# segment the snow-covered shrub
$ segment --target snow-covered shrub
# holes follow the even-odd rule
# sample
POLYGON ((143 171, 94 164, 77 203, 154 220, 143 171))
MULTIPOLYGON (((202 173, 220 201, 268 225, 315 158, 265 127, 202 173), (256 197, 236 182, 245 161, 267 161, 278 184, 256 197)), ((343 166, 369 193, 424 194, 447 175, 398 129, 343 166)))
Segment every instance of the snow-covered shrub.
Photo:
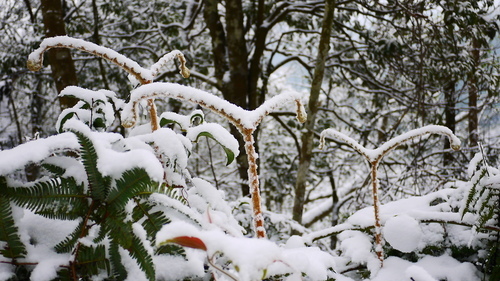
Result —
POLYGON ((271 241, 244 237, 245 231, 233 214, 233 209, 224 198, 224 194, 205 181, 191 177, 188 168, 188 160, 193 142, 204 136, 211 138, 222 146, 229 165, 239 153, 237 141, 220 125, 205 122, 203 112, 198 110, 186 116, 166 111, 158 116, 153 99, 167 97, 190 101, 210 109, 232 122, 244 136, 249 157, 252 197, 249 202, 252 230, 259 236, 265 236, 264 217, 261 212, 255 149, 252 135, 261 120, 272 110, 289 100, 296 102, 299 121, 304 121, 303 108, 297 96, 286 94, 273 98, 254 111, 246 111, 206 92, 170 83, 151 83, 165 62, 175 57, 180 58, 182 76, 189 76, 183 57, 178 50, 168 54, 149 69, 144 69, 129 59, 111 50, 80 40, 64 37, 46 39, 39 49, 31 55, 28 64, 33 70, 40 69, 43 52, 54 47, 75 48, 98 55, 113 62, 129 72, 133 81, 139 81, 142 85, 133 91, 128 105, 112 92, 105 90, 94 91, 77 87, 68 87, 61 94, 78 98, 80 102, 60 114, 57 124, 58 135, 32 141, 0 154, 0 280, 18 279, 41 280, 175 280, 217 277, 244 280, 256 280, 264 277, 295 280, 304 275, 313 280, 323 280, 331 276, 334 261, 331 255, 315 247, 306 247, 299 237, 282 237, 283 246, 271 241), (131 129, 127 137, 109 131, 120 111, 122 121, 129 127, 138 122, 137 113, 141 105, 149 114, 150 122, 131 129), (41 174, 35 181, 29 182, 23 179, 23 170, 28 165, 41 166, 41 174))
MULTIPOLYGON (((214 218, 226 217, 225 221, 219 221, 221 227, 238 231, 239 227, 218 191, 210 193, 206 183, 190 177, 186 166, 192 140, 196 141, 200 136, 208 136, 220 140, 228 154, 229 162, 237 155, 236 142, 227 131, 220 131, 219 125, 204 123, 194 126, 183 123, 187 133, 186 137, 167 128, 125 138, 119 134, 103 132, 114 120, 113 110, 106 100, 100 99, 97 112, 91 104, 78 103, 73 109, 64 111, 58 125, 65 132, 49 138, 36 140, 8 151, 1 151, 0 202, 2 210, 0 221, 0 240, 2 244, 2 261, 9 265, 2 273, 7 278, 13 275, 17 267, 30 264, 31 280, 51 280, 57 277, 71 280, 75 277, 91 279, 113 277, 119 280, 139 278, 145 280, 153 280, 162 275, 162 270, 155 269, 155 262, 168 256, 185 262, 185 255, 180 247, 169 246, 155 247, 155 235, 162 226, 181 217, 195 224, 202 224, 204 212, 212 212, 214 218), (31 163, 39 164, 44 170, 44 175, 34 182, 23 182, 10 175, 31 163), (188 188, 189 203, 180 191, 188 188), (188 203, 201 207, 197 209, 186 207, 188 203), (196 188, 196 184, 205 188, 201 191, 196 188), (102 118, 102 122, 96 122, 97 118, 102 118), (197 193, 211 196, 197 196, 197 193), (88 126, 98 130, 93 132, 88 126)), ((67 92, 74 96, 101 94, 93 91, 72 87, 67 92)), ((196 112, 190 116, 164 117, 163 121, 199 118, 203 121, 203 114, 196 112)), ((183 273, 187 276, 194 273, 188 270, 183 273)))
POLYGON ((311 233, 304 236, 305 240, 310 242, 331 235, 338 235, 339 254, 336 270, 349 280, 396 281, 403 280, 442 280, 453 281, 496 280, 500 277, 498 256, 500 231, 499 184, 500 186, 499 170, 486 165, 478 166, 482 159, 478 154, 471 162, 469 168, 470 181, 449 182, 444 189, 422 196, 398 200, 380 206, 380 218, 384 240, 383 241, 384 265, 380 268, 374 245, 374 224, 373 207, 365 208, 354 213, 343 223, 321 231, 311 233))

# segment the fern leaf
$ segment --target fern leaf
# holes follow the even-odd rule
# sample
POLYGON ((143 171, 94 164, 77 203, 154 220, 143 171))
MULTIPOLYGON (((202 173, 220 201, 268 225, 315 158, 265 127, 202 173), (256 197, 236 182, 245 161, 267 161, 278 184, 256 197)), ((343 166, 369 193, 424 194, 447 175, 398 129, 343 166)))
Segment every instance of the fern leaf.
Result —
POLYGON ((119 251, 119 244, 112 240, 110 241, 109 250, 109 258, 113 275, 117 280, 125 280, 127 277, 127 272, 123 264, 122 263, 121 257, 119 251))
POLYGON ((119 214, 111 214, 106 220, 102 227, 105 227, 105 230, 111 239, 125 249, 131 247, 133 231, 132 226, 132 222, 129 221, 125 222, 125 213, 121 213, 119 214))
POLYGON ((53 174, 53 175, 58 176, 62 176, 66 171, 64 168, 53 164, 43 163, 41 166, 46 170, 53 174))
POLYGON ((87 174, 90 192, 92 197, 98 200, 104 200, 107 196, 108 191, 109 193, 109 188, 111 181, 111 177, 104 177, 100 172, 97 167, 97 161, 98 157, 94 145, 91 140, 91 139, 81 132, 73 130, 71 131, 77 136, 79 144, 81 145, 81 156, 84 167, 87 174))
POLYGON ((487 171, 483 168, 480 172, 476 173, 472 179, 471 180, 472 186, 468 194, 464 209, 462 212, 462 220, 466 213, 472 212, 474 199, 476 198, 477 190, 479 184, 481 179, 485 176, 487 171))
POLYGON ((79 249, 77 263, 81 270, 81 275, 85 276, 90 277, 97 275, 102 271, 106 271, 109 276, 110 270, 110 265, 109 261, 106 257, 106 250, 104 245, 98 245, 95 247, 82 246, 79 249))
POLYGON ((184 247, 174 244, 168 243, 170 244, 165 244, 160 246, 156 248, 155 253, 157 255, 165 254, 179 256, 185 257, 185 251, 184 247))
POLYGON ((122 211, 126 204, 131 199, 139 193, 146 190, 148 186, 152 184, 151 180, 145 169, 139 168, 133 168, 135 169, 125 171, 120 179, 116 180, 116 188, 112 189, 109 193, 107 200, 106 200, 110 207, 111 208, 118 211, 122 211))
POLYGON ((149 241, 150 239, 154 245, 155 241, 156 233, 160 230, 163 225, 170 223, 170 220, 166 217, 164 213, 160 211, 152 212, 153 206, 146 202, 140 202, 136 201, 137 205, 133 210, 132 218, 133 216, 134 221, 139 221, 143 218, 142 225, 146 231, 149 241))
POLYGON ((66 239, 57 244, 54 248, 55 249, 57 253, 68 253, 72 251, 76 245, 77 242, 81 235, 84 226, 84 222, 82 219, 82 222, 78 224, 78 225, 73 232, 66 237, 66 239))
MULTIPOLYGON (((0 254, 5 257, 13 259, 22 258, 26 254, 26 250, 24 244, 20 240, 18 233, 18 230, 14 222, 10 202, 5 196, 0 193, 0 241, 7 242, 4 248, 0 250, 0 254)), ((5 178, 0 177, 0 190, 4 190, 7 189, 5 178)))
POLYGON ((79 185, 71 178, 53 178, 43 181, 38 181, 30 186, 24 187, 11 188, 7 190, 8 196, 17 204, 31 210, 36 213, 51 218, 69 220, 73 220, 78 218, 85 214, 87 202, 87 197, 83 193, 83 186, 79 185))
POLYGON ((152 281, 156 280, 155 276, 156 276, 154 265, 151 255, 149 254, 139 238, 133 235, 131 247, 127 249, 131 256, 131 257, 135 259, 144 273, 145 273, 148 280, 152 281))

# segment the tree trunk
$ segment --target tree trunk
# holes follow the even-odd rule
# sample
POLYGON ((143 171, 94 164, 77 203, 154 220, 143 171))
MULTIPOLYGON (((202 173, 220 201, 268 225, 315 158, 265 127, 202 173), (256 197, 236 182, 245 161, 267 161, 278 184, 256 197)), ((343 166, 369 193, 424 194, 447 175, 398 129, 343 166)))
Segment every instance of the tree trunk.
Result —
MULTIPOLYGON (((445 105, 445 126, 449 128, 454 134, 456 130, 456 101, 455 82, 451 81, 444 87, 445 105)), ((449 166, 454 160, 453 154, 450 152, 445 152, 443 156, 443 162, 444 166, 449 166)), ((444 149, 446 150, 450 149, 450 144, 448 139, 444 139, 444 149)))
MULTIPOLYGON (((332 170, 328 174, 329 179, 332 189, 332 202, 333 200, 332 209, 332 226, 336 226, 338 223, 338 218, 339 220, 338 213, 338 209, 337 205, 339 204, 339 198, 338 198, 336 186, 332 170)), ((331 250, 336 248, 337 240, 338 240, 336 235, 332 235, 330 241, 330 246, 331 250)))
MULTIPOLYGON (((226 100, 245 109, 250 109, 249 104, 248 95, 249 89, 248 85, 249 81, 248 56, 246 47, 245 32, 243 24, 244 18, 242 4, 241 0, 225 0, 226 14, 226 28, 224 29, 217 7, 221 0, 204 0, 204 7, 203 16, 208 28, 212 43, 212 52, 215 71, 214 75, 217 81, 218 88, 226 100), (223 79, 228 72, 228 80, 223 79)), ((248 174, 248 163, 247 156, 244 152, 244 142, 242 137, 235 127, 231 127, 231 132, 238 141, 239 144, 240 154, 237 158, 238 172, 242 181, 241 188, 243 197, 249 195, 248 174)))
MULTIPOLYGON (((63 48, 53 48, 48 51, 48 61, 51 67, 53 77, 58 93, 60 93, 65 87, 78 84, 74 63, 69 49, 63 48)), ((63 11, 61 0, 41 0, 41 8, 46 37, 62 36, 66 35, 63 11)), ((77 100, 73 98, 65 97, 59 97, 60 107, 62 109, 71 107, 76 104, 77 100)))
MULTIPOLYGON (((470 149, 478 146, 478 105, 478 85, 477 87, 478 80, 476 74, 476 70, 479 65, 480 59, 480 45, 478 40, 474 38, 472 41, 472 49, 471 53, 473 64, 472 70, 469 76, 468 83, 468 88, 469 92, 468 101, 469 110, 468 119, 469 145, 470 149)), ((471 157, 473 157, 475 153, 472 149, 471 152, 471 157)))
POLYGON ((323 80, 326 60, 328 56, 331 31, 332 27, 334 11, 334 0, 326 0, 325 13, 322 26, 320 41, 318 48, 318 53, 316 61, 316 65, 313 77, 308 105, 308 117, 305 126, 305 130, 302 135, 301 140, 302 138, 301 156, 299 162, 295 187, 295 195, 292 218, 301 224, 302 218, 304 206, 306 190, 307 178, 312 157, 312 153, 314 136, 314 129, 318 108, 318 100, 323 80))

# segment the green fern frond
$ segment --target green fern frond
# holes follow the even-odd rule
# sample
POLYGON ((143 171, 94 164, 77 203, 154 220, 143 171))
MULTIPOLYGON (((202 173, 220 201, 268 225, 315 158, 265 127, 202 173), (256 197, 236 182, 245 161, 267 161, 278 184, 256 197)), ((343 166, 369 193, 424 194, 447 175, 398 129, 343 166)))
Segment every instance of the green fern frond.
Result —
POLYGON ((123 210, 123 209, 129 200, 139 193, 147 189, 148 186, 152 184, 152 182, 148 174, 145 169, 139 168, 133 168, 135 169, 125 171, 120 179, 116 180, 116 188, 112 189, 111 190, 106 201, 112 209, 119 211, 123 210))
POLYGON ((53 279, 55 280, 62 281, 73 281, 73 277, 72 277, 69 269, 67 268, 63 268, 57 272, 57 279, 53 279))
POLYGON ((121 214, 111 214, 106 220, 102 227, 105 227, 105 230, 109 237, 125 249, 131 247, 133 231, 132 226, 132 222, 128 221, 125 221, 125 213, 121 214))
POLYGON ((99 245, 95 247, 90 247, 81 245, 79 249, 77 264, 81 269, 81 275, 91 278, 92 276, 97 275, 102 271, 106 271, 108 276, 111 270, 109 261, 106 257, 106 250, 104 245, 99 245))
POLYGON ((53 164, 44 163, 40 165, 43 166, 41 167, 48 171, 52 174, 59 177, 60 176, 65 175, 63 174, 67 171, 64 168, 53 164))
POLYGON ((73 231, 73 232, 66 237, 66 239, 57 244, 54 248, 55 249, 57 253, 68 253, 72 251, 75 247, 77 242, 81 235, 85 222, 82 220, 78 225, 73 231))
POLYGON ((98 200, 103 200, 106 198, 109 191, 109 187, 111 182, 111 177, 104 177, 100 172, 97 167, 97 162, 98 158, 97 153, 91 139, 81 132, 74 130, 71 131, 77 136, 78 141, 81 146, 81 156, 84 167, 87 174, 90 192, 92 197, 98 200))
POLYGON ((481 214, 478 225, 481 227, 485 225, 488 221, 494 217, 495 213, 495 212, 499 212, 496 207, 493 206, 496 204, 490 204, 494 201, 497 201, 500 194, 496 194, 494 190, 490 190, 489 188, 485 188, 485 190, 488 189, 488 192, 483 200, 483 201, 479 210, 478 211, 479 214, 481 214), (497 197, 496 200, 491 200, 495 197, 497 197))
POLYGON ((156 280, 155 276, 156 276, 153 260, 151 255, 149 254, 139 238, 133 235, 131 247, 127 249, 131 256, 131 257, 135 259, 144 273, 145 273, 148 280, 152 281, 156 280))
POLYGON ((481 170, 477 172, 476 172, 475 176, 473 176, 471 180, 472 186, 468 194, 464 209, 461 215, 463 220, 464 215, 467 213, 471 212, 471 207, 473 208, 474 203, 477 199, 476 200, 477 189, 481 179, 486 175, 487 171, 485 168, 481 168, 481 170))
POLYGON ((181 188, 175 188, 168 186, 169 187, 165 187, 164 192, 169 197, 181 202, 185 205, 188 205, 188 202, 186 198, 181 194, 178 193, 181 193, 181 188))
POLYGON ((87 201, 87 197, 83 193, 83 186, 77 185, 74 179, 70 178, 54 178, 36 182, 30 186, 23 187, 9 188, 7 191, 8 196, 17 204, 31 210, 36 213, 47 217, 68 220, 73 220, 80 217, 85 213, 87 201))
POLYGON ((160 211, 152 212, 153 207, 154 206, 146 202, 142 202, 136 201, 136 205, 133 210, 132 217, 134 221, 138 221, 142 220, 142 225, 146 231, 149 241, 150 239, 154 245, 155 241, 156 233, 160 230, 163 225, 170 223, 170 220, 166 217, 164 213, 160 211))
POLYGON ((165 254, 179 256, 185 257, 185 251, 184 247, 174 244, 172 244, 168 243, 170 244, 165 244, 157 248, 156 247, 155 253, 156 255, 160 255, 165 254))
MULTIPOLYGON (((24 244, 20 240, 20 238, 18 234, 18 230, 15 224, 13 219, 10 201, 0 192, 0 241, 6 242, 6 245, 0 251, 0 255, 9 258, 13 259, 22 258, 26 254, 26 250, 24 244)), ((7 190, 7 185, 5 179, 6 178, 0 177, 0 190, 7 190)))
POLYGON ((122 263, 121 255, 120 255, 119 251, 119 247, 118 243, 117 243, 112 240, 110 241, 109 250, 109 258, 113 275, 117 280, 125 280, 127 277, 127 271, 122 263))

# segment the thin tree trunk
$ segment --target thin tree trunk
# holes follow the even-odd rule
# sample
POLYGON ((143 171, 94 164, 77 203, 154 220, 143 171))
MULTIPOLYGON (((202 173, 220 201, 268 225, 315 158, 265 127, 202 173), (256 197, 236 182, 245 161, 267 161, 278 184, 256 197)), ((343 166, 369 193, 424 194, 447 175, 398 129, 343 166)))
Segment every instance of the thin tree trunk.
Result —
MULTIPOLYGON (((456 96, 455 87, 455 81, 451 81, 444 87, 445 105, 445 126, 449 128, 454 134, 456 130, 456 103, 455 94, 456 96)), ((451 152, 446 152, 443 156, 443 162, 444 166, 448 166, 455 160, 451 152)), ((450 149, 450 143, 446 138, 444 141, 444 149, 450 149)))
MULTIPOLYGON (((468 121, 469 143, 469 147, 473 148, 478 146, 478 141, 478 90, 478 85, 477 87, 478 80, 476 74, 476 70, 479 64, 480 60, 480 45, 477 39, 474 38, 472 41, 472 49, 471 54, 474 64, 468 80, 469 99, 468 102, 469 110, 468 121)), ((471 150, 471 157, 476 153, 471 150)))
MULTIPOLYGON (((338 212, 337 214, 338 209, 337 205, 339 204, 339 198, 338 198, 336 186, 332 170, 328 174, 329 179, 332 189, 332 202, 333 200, 332 209, 332 226, 334 226, 338 224, 338 212)), ((336 235, 332 235, 331 238, 330 243, 330 247, 331 249, 335 249, 338 240, 336 235)))
POLYGON ((313 77, 308 106, 308 118, 305 124, 305 130, 302 135, 302 140, 301 155, 299 162, 295 187, 295 194, 292 218, 301 224, 302 220, 306 191, 307 177, 311 163, 314 135, 314 128, 319 105, 318 100, 323 80, 326 60, 328 56, 330 39, 334 12, 334 0, 326 0, 325 13, 322 26, 320 41, 318 48, 318 53, 316 61, 316 65, 313 77))
MULTIPOLYGON (((212 53, 215 71, 214 75, 217 81, 218 88, 226 100, 248 110, 247 96, 248 88, 248 69, 246 43, 244 36, 243 19, 243 12, 240 0, 226 0, 226 19, 227 27, 225 31, 217 7, 221 0, 203 0, 204 6, 203 16, 208 28, 212 43, 212 53), (229 81, 225 81, 224 77, 229 71, 229 81)), ((238 173, 241 179, 241 190, 243 196, 249 196, 250 192, 248 181, 248 161, 246 153, 240 153, 236 160, 238 167, 238 173)), ((242 136, 235 127, 231 127, 230 131, 238 141, 240 152, 245 151, 245 143, 242 136)))
MULTIPOLYGON (((69 49, 63 48, 53 48, 48 51, 48 61, 51 67, 53 77, 58 93, 62 91, 65 87, 78 84, 74 63, 69 49)), ((61 0, 41 0, 41 8, 46 37, 62 36, 66 35, 63 11, 61 0)), ((60 105, 61 109, 68 108, 76 104, 77 100, 69 97, 59 97, 60 105)))

